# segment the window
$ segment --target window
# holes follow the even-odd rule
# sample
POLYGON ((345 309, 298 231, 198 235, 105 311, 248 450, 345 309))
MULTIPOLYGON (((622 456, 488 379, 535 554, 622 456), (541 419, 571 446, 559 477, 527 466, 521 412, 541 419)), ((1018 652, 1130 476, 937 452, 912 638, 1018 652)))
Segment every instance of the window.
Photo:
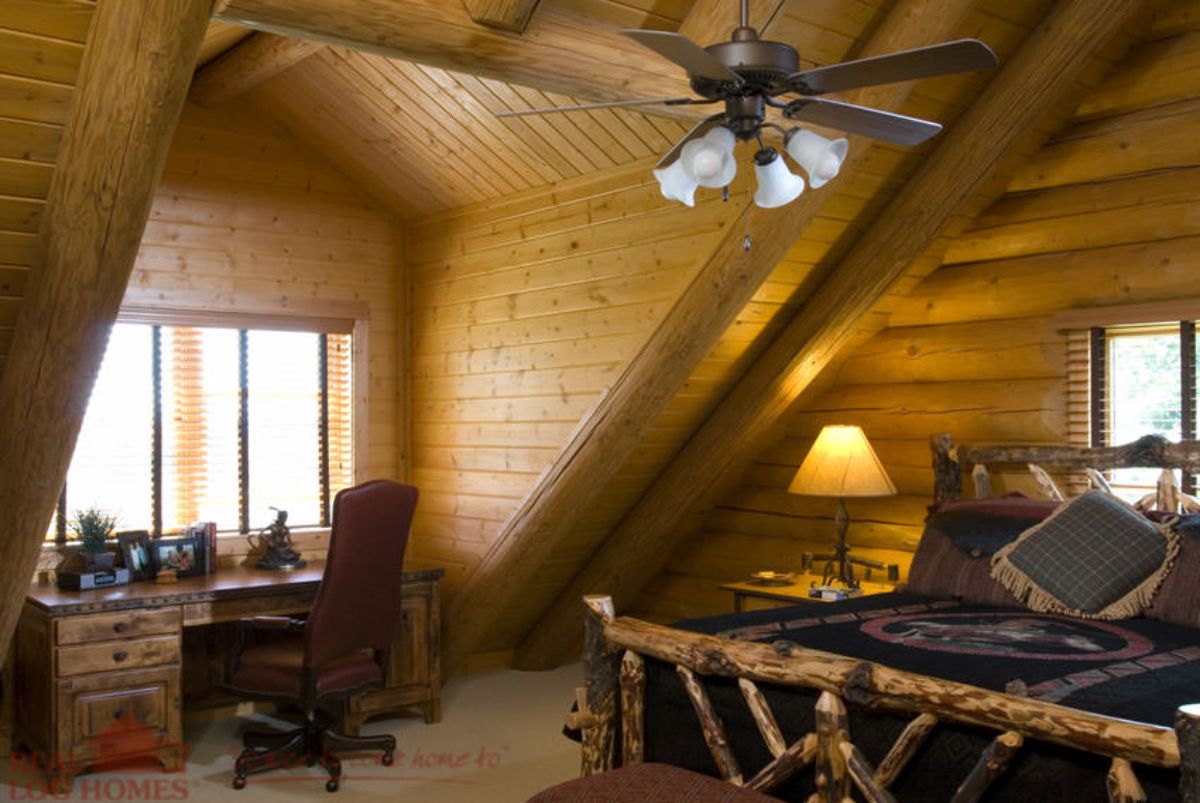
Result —
MULTIPOLYGON (((1095 327, 1086 333, 1088 344, 1088 443, 1094 446, 1107 446, 1127 443, 1147 434, 1158 434, 1172 441, 1196 439, 1196 359, 1195 326, 1194 321, 1172 323, 1095 327)), ((1118 495, 1133 501, 1154 489, 1160 470, 1135 468, 1112 471, 1110 481, 1118 495)), ((1194 493, 1195 476, 1187 474, 1181 478, 1184 491, 1194 493)), ((1074 389, 1079 383, 1069 382, 1074 389)))
POLYGON ((59 504, 52 536, 64 540, 71 511, 94 506, 116 515, 120 529, 146 529, 157 534, 200 521, 216 521, 220 530, 247 533, 272 520, 271 507, 286 509, 292 526, 329 525, 331 495, 352 483, 352 395, 351 336, 345 333, 119 323, 115 324, 89 404, 59 504))

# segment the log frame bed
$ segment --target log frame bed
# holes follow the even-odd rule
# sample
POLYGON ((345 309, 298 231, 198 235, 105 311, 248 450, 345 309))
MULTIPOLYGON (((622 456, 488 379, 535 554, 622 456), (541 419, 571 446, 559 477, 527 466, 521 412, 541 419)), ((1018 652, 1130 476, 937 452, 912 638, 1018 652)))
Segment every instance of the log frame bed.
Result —
MULTIPOLYGON (((771 644, 739 641, 616 616, 610 597, 600 595, 585 596, 585 686, 569 723, 582 730, 582 773, 586 776, 610 769, 643 761, 645 657, 674 665, 701 724, 703 738, 723 779, 767 794, 813 763, 817 790, 808 803, 841 803, 851 797, 852 786, 867 801, 895 801, 888 789, 940 721, 984 727, 997 733, 951 799, 956 803, 979 800, 1029 738, 1108 758, 1108 800, 1130 803, 1147 799, 1133 767, 1137 764, 1179 769, 1179 796, 1184 803, 1200 803, 1200 704, 1179 706, 1173 728, 1131 721, 888 667, 883 664, 812 649, 781 640, 771 644), (750 778, 745 778, 729 744, 724 725, 705 691, 703 677, 735 678, 773 760, 750 778), (846 718, 846 705, 913 715, 884 758, 874 768, 855 745, 846 718), (814 730, 788 745, 757 683, 802 687, 818 692, 814 730)), ((1172 444, 1154 435, 1123 446, 1104 448, 1049 446, 954 447, 948 434, 932 436, 937 503, 961 497, 963 466, 1031 462, 1062 469, 1144 467, 1200 469, 1200 441, 1172 444)))

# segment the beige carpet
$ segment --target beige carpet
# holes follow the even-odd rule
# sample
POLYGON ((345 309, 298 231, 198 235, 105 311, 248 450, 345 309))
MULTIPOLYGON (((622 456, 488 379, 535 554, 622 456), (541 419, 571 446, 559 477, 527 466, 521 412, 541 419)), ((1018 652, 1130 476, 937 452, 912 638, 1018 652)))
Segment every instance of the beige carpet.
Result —
POLYGON ((5 767, 6 783, 0 787, 0 800, 143 801, 147 800, 210 801, 365 800, 401 800, 416 803, 520 803, 541 789, 578 774, 579 746, 561 735, 562 722, 582 677, 579 663, 552 672, 532 673, 509 671, 453 679, 443 691, 443 721, 426 726, 420 718, 392 719, 367 724, 363 733, 394 733, 399 741, 395 764, 384 768, 375 757, 343 760, 343 785, 335 797, 326 793, 321 768, 296 768, 251 777, 246 788, 238 793, 230 788, 233 758, 240 747, 237 735, 243 727, 279 724, 264 715, 254 714, 193 724, 185 727, 185 740, 190 749, 185 772, 170 775, 150 766, 108 770, 78 777, 71 794, 49 798, 35 786, 30 788, 27 774, 5 767))

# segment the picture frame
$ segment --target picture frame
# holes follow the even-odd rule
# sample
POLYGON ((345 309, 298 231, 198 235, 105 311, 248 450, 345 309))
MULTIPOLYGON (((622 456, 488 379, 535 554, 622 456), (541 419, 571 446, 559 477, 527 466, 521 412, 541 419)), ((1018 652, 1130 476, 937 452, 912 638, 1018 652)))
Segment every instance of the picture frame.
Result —
POLYGON ((118 532, 116 536, 125 567, 129 570, 131 580, 154 580, 155 571, 151 549, 149 531, 141 530, 118 532))
POLYGON ((205 574, 205 558, 200 540, 194 536, 182 536, 157 539, 151 542, 151 557, 155 573, 167 569, 174 569, 178 577, 187 577, 205 574))

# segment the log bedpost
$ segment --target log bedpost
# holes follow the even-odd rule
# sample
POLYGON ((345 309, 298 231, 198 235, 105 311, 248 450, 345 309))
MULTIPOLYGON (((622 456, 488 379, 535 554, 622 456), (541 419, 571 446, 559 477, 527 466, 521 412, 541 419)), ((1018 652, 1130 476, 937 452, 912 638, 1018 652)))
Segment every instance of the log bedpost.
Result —
POLYGON ((611 598, 603 595, 589 595, 584 598, 585 622, 584 674, 586 689, 586 709, 582 737, 582 775, 590 775, 610 769, 614 766, 614 730, 619 671, 618 653, 609 646, 604 633, 605 624, 613 619, 615 615, 611 598))
POLYGON ((642 762, 644 751, 644 706, 645 672, 644 661, 637 653, 627 650, 624 654, 620 666, 621 715, 622 729, 622 766, 642 762))
POLYGON ((962 497, 962 467, 954 455, 953 443, 950 434, 942 433, 931 436, 931 447, 933 455, 933 467, 935 478, 935 502, 938 506, 962 497))
POLYGON ((1019 732, 1007 731, 1000 734, 992 741, 968 776, 959 787, 950 803, 975 803, 980 799, 992 782, 1006 771, 1013 759, 1024 743, 1024 737, 1019 732))
POLYGON ((840 803, 849 797, 850 781, 845 760, 839 746, 848 736, 848 719, 845 706, 839 697, 825 690, 820 696, 816 704, 816 730, 818 742, 816 761, 816 778, 817 792, 809 798, 809 803, 840 803))
POLYGON ((1200 803, 1200 704, 1189 704, 1179 708, 1176 713, 1175 726, 1180 758, 1180 796, 1182 803, 1200 803))
POLYGON ((1130 762, 1122 758, 1114 758, 1106 778, 1106 784, 1109 803, 1145 803, 1147 799, 1144 791, 1135 775, 1130 762))
POLYGON ((928 713, 924 713, 909 722, 888 753, 875 769, 874 782, 882 788, 890 787, 922 745, 938 722, 938 717, 928 713))

